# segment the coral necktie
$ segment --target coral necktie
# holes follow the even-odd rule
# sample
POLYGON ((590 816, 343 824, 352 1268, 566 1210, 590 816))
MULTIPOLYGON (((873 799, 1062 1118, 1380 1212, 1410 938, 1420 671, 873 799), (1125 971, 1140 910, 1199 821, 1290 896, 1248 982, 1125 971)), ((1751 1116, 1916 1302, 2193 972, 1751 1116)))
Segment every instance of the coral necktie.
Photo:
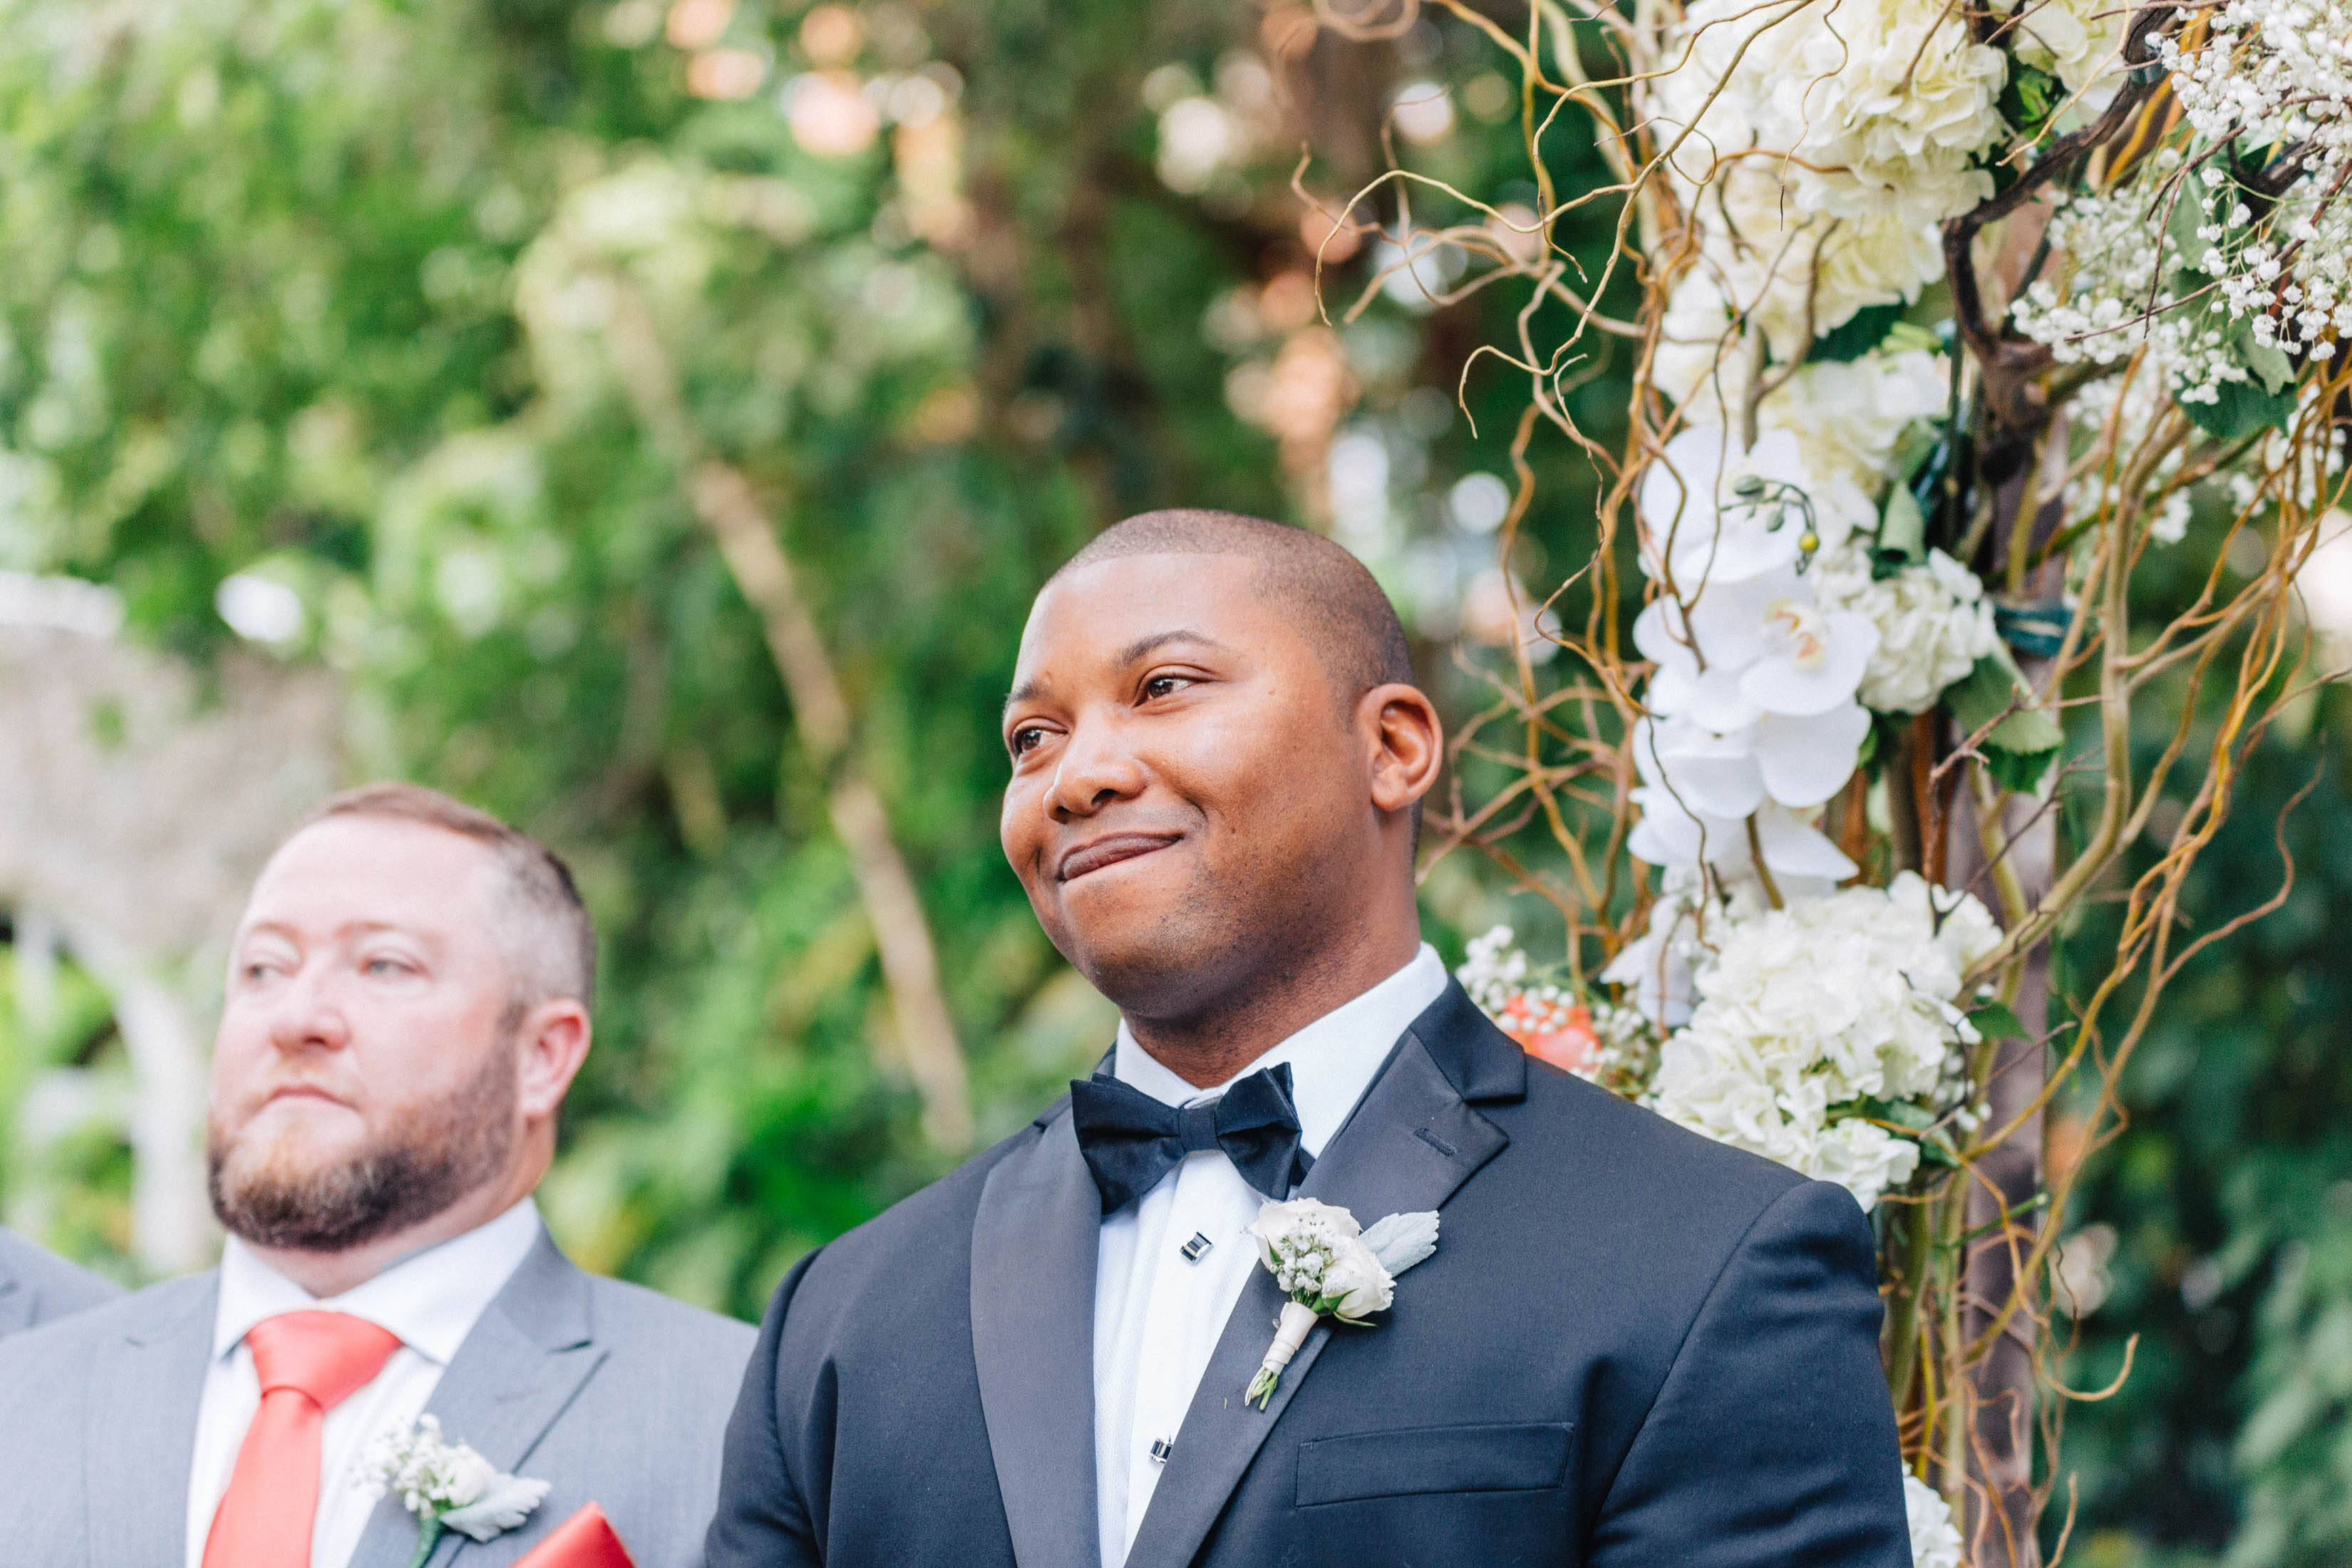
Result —
POLYGON ((305 1310, 272 1317, 254 1326, 246 1336, 260 1383, 261 1401, 238 1452, 232 1476, 207 1537, 201 1568, 309 1568, 313 1527, 320 1487, 322 1426, 326 1412, 373 1379, 401 1341, 376 1324, 341 1312, 305 1310))

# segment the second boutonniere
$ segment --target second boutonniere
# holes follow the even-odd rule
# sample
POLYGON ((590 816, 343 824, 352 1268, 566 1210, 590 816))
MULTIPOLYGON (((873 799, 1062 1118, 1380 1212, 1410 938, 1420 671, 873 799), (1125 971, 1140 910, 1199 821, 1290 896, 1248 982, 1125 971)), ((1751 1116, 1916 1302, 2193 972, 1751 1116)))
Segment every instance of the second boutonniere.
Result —
POLYGON ((1246 1400, 1266 1409, 1280 1379, 1318 1318, 1329 1314, 1343 1322, 1360 1325, 1392 1303, 1395 1277, 1433 1255, 1440 1218, 1434 1211, 1391 1215, 1363 1230, 1349 1209, 1307 1199, 1266 1203, 1248 1232, 1257 1242, 1261 1261, 1289 1300, 1282 1310, 1275 1340, 1244 1393, 1246 1400))
POLYGON ((480 1543, 515 1527, 538 1508, 551 1488, 548 1481, 505 1474, 468 1445, 446 1441, 436 1415, 425 1414, 412 1426, 382 1433, 372 1444, 363 1461, 361 1482, 378 1497, 390 1490, 419 1521, 419 1538, 410 1568, 425 1563, 444 1532, 454 1530, 480 1543))

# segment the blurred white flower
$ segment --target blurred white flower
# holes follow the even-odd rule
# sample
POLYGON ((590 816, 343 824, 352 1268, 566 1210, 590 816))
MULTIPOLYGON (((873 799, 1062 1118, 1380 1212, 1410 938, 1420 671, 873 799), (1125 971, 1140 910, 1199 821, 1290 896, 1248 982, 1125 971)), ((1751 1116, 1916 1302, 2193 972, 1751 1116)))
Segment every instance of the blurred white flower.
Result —
POLYGON ((1501 478, 1488 472, 1473 472, 1457 480, 1446 494, 1446 509, 1449 519, 1458 528, 1472 533, 1490 533, 1499 527, 1508 514, 1512 500, 1511 489, 1501 478))
POLYGON ((293 589, 270 578, 241 572, 224 578, 215 590, 215 610, 234 632, 248 640, 274 644, 287 643, 300 635, 307 619, 302 601, 293 589))
POLYGON ((1399 89, 1391 99, 1392 121, 1401 136, 1416 144, 1431 144, 1443 141, 1452 133, 1454 124, 1454 113, 1450 95, 1442 82, 1416 80, 1399 89))
POLYGON ((2060 1240, 2053 1252, 2052 1265, 2056 1289, 2053 1294, 2056 1304, 2072 1318, 2078 1320, 2090 1316, 2101 1307, 2112 1290, 2113 1282, 2107 1268, 2118 1248, 2119 1237, 2114 1226, 2102 1221, 2083 1227, 2060 1240))
POLYGON ((795 140, 808 152, 823 157, 847 157, 862 153, 872 144, 881 128, 881 113, 855 75, 845 70, 807 72, 793 78, 782 88, 778 102, 795 140))
POLYGON ((1159 119, 1157 170, 1162 182, 1174 191, 1190 194, 1203 190, 1230 158, 1240 153, 1243 137, 1229 112, 1214 99, 1197 95, 1178 100, 1162 111, 1159 119))

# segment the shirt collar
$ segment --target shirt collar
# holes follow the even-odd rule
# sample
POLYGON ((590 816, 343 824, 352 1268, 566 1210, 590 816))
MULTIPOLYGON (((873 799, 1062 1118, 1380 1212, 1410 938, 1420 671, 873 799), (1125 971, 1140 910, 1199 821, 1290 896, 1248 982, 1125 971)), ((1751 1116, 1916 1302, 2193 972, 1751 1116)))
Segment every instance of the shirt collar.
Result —
POLYGON ((1425 942, 1408 963, 1388 978, 1285 1039, 1223 1083, 1204 1090, 1191 1084, 1141 1047, 1123 1020, 1118 1030, 1112 1071, 1119 1080, 1168 1104, 1183 1105, 1217 1099, 1238 1079, 1281 1062, 1292 1066, 1294 1102, 1300 1124, 1300 1144, 1316 1158, 1355 1107, 1407 1026, 1445 991, 1448 975, 1435 951, 1425 942))
POLYGON ((534 1202, 528 1196, 482 1226, 401 1258, 375 1276, 339 1296, 319 1299, 270 1267, 236 1237, 227 1239, 222 1258, 213 1348, 216 1359, 231 1352, 255 1325, 272 1316, 305 1310, 341 1311, 366 1320, 394 1334, 409 1349, 446 1366, 481 1314, 537 1242, 542 1227, 534 1202))

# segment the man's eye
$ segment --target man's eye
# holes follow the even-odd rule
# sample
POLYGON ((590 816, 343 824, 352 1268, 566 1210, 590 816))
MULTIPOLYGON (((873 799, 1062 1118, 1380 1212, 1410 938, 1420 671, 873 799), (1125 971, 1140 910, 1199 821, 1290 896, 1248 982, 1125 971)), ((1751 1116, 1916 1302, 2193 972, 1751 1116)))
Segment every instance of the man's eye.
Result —
POLYGON ((1144 694, 1148 700, 1169 696, 1194 683, 1191 678, 1178 675, 1163 675, 1151 678, 1145 683, 1144 694))
POLYGON ((1024 726, 1015 731, 1011 739, 1011 751, 1015 757, 1023 755, 1042 742, 1045 733, 1039 726, 1024 726))

